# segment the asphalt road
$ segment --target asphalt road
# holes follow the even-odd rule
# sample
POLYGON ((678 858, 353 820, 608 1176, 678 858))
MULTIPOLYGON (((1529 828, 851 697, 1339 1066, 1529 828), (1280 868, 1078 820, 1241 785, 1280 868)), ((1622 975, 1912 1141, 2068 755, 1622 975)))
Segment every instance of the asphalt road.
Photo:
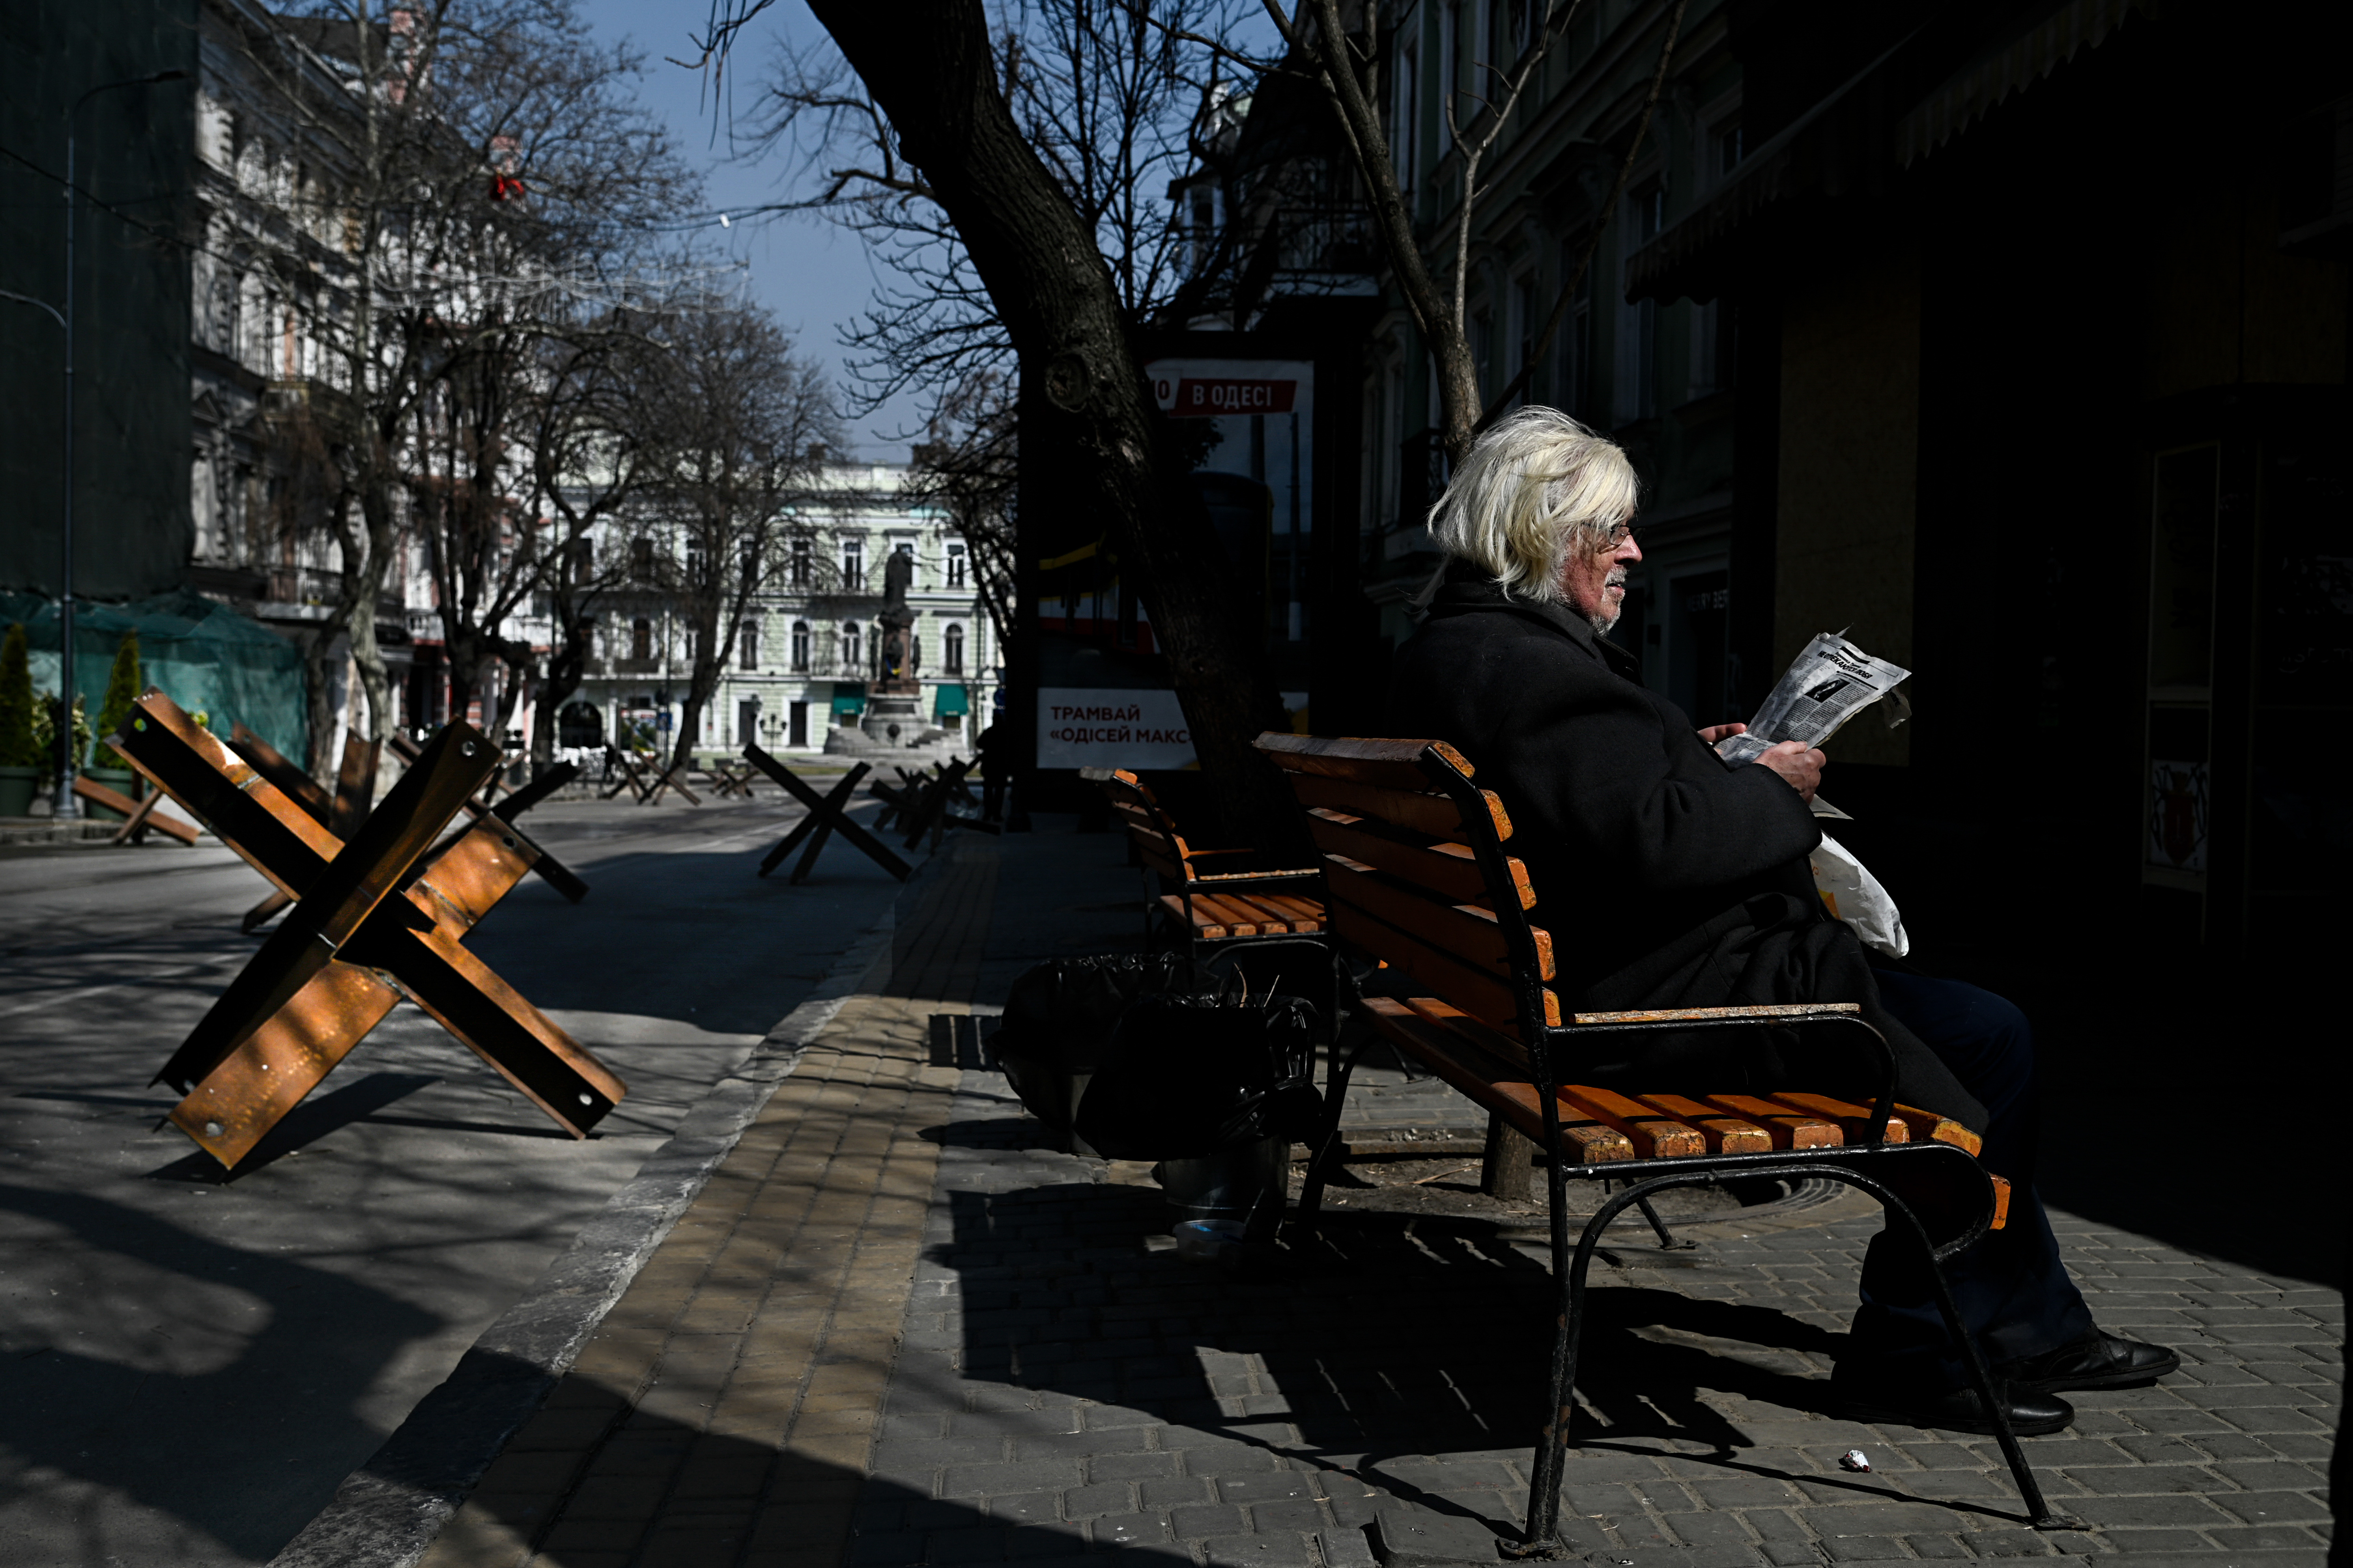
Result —
POLYGON ((579 907, 529 878, 470 934, 468 945, 628 1081, 630 1095, 587 1142, 574 1142, 415 1007, 403 1005, 230 1180, 161 1117, 175 1097, 147 1080, 259 943, 236 924, 267 885, 224 847, 0 849, 0 1562, 14 1567, 264 1563, 307 1521, 659 1143, 703 1089, 732 1068, 887 909, 899 885, 837 839, 807 888, 753 875, 760 853, 799 813, 768 790, 752 804, 640 806, 586 802, 542 805, 524 824, 593 887, 579 907))

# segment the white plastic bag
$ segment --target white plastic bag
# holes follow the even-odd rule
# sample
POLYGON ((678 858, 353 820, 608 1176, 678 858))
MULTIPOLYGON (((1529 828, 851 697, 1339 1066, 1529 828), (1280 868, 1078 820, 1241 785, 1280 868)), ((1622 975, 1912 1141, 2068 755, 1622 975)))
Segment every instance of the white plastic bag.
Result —
POLYGON ((1877 879, 1851 853, 1826 834, 1810 859, 1818 892, 1830 913, 1851 926, 1865 947, 1901 960, 1909 952, 1909 941, 1894 902, 1877 879))

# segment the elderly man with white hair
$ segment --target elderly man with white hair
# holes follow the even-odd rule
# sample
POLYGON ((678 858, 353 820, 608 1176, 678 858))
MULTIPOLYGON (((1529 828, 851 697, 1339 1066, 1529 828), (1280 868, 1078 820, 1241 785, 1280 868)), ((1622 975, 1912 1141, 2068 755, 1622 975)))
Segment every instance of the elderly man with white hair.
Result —
MULTIPOLYGON (((1898 1100, 1952 1117, 1983 1134, 1982 1163, 2012 1184, 2009 1224, 1947 1267, 1964 1317, 2006 1382, 2010 1422, 2022 1434, 2057 1431, 2073 1419, 2061 1391, 2143 1384, 2178 1367, 2172 1352, 2101 1333, 2068 1276, 2032 1183, 2039 1112, 2030 1027, 2016 1007, 1989 992, 1875 963, 1816 897, 1807 858, 1821 838, 1809 805, 1826 758, 1795 742, 1768 750, 1752 765, 1727 765, 1711 747, 1738 724, 1695 731, 1688 716, 1640 683, 1635 658, 1605 637, 1621 613, 1628 569, 1642 556, 1633 531, 1641 486, 1623 451, 1559 411, 1535 406, 1507 416, 1480 438, 1430 518, 1447 563, 1420 597, 1423 623, 1397 658, 1388 733, 1444 740, 1465 752, 1504 799, 1555 943, 1564 985, 1590 1010, 1853 1001, 1896 1052, 1898 1100)), ((1831 1380, 1835 1396, 1857 1415, 1982 1433, 1992 1428, 1951 1347, 1916 1257, 1881 1236, 1866 1255, 1858 1314, 1831 1380)), ((1577 1079, 1625 1089, 1753 1092, 1798 1088, 1869 1090, 1868 1064, 1797 1031, 1618 1036, 1575 1068, 1577 1079)))

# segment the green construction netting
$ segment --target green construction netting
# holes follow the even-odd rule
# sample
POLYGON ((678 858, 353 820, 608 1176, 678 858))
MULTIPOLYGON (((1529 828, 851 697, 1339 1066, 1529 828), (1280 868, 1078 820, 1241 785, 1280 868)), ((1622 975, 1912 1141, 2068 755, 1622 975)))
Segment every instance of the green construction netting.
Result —
MULTIPOLYGON (((160 689, 184 710, 207 712, 210 729, 225 737, 239 721, 280 752, 298 760, 306 756, 308 736, 303 657, 297 646, 259 624, 190 590, 182 589, 144 600, 118 605, 75 601, 75 685, 94 724, 117 647, 125 630, 137 631, 144 682, 160 689)), ((20 622, 26 626, 33 683, 37 692, 54 692, 58 687, 58 605, 40 595, 0 593, 0 629, 20 622)))

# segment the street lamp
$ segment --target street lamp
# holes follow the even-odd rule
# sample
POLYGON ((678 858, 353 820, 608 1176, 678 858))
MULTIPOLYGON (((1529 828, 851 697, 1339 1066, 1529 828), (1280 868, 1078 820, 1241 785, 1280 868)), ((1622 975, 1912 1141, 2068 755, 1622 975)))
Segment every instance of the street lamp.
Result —
POLYGON ((188 71, 174 68, 88 89, 69 109, 66 119, 65 209, 65 307, 61 319, 65 338, 61 588, 60 602, 60 700, 62 717, 57 728, 61 761, 53 807, 55 820, 79 816, 72 790, 76 770, 71 719, 74 696, 73 529, 75 397, 75 247, 78 210, 76 178, 77 141, 74 122, 80 108, 97 94, 113 89, 190 79, 188 71))

